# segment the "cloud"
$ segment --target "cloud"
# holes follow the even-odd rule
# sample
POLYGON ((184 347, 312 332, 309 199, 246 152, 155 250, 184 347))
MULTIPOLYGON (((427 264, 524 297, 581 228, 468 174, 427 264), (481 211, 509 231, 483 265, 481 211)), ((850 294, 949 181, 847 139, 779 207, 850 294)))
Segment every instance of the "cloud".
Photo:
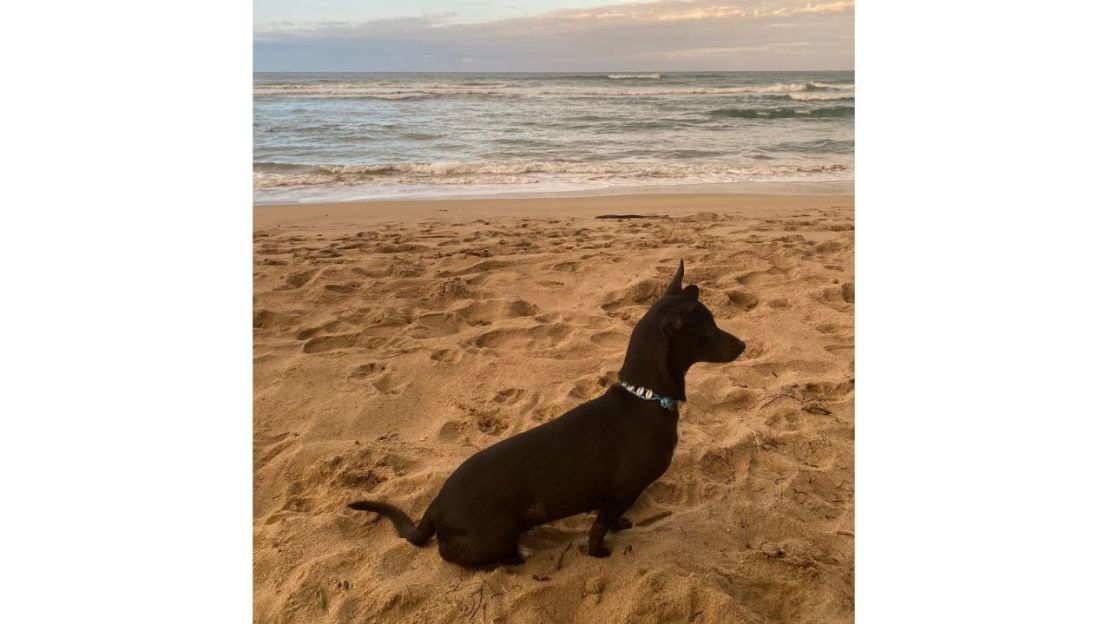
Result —
MULTIPOLYGON (((733 17, 757 19, 761 17, 782 17, 805 13, 837 13, 850 11, 855 7, 852 1, 817 4, 807 3, 801 6, 784 6, 772 7, 766 4, 682 1, 678 0, 661 0, 656 2, 645 2, 630 4, 600 7, 584 11, 575 11, 570 15, 579 19, 621 19, 634 21, 663 22, 728 18, 733 17)), ((548 15, 555 16, 562 12, 556 12, 548 15)))
POLYGON ((661 0, 578 9, 563 9, 536 16, 463 23, 452 22, 450 14, 382 19, 358 23, 270 24, 255 33, 255 68, 260 71, 454 71, 582 71, 712 69, 848 69, 852 67, 853 1, 817 3, 785 0, 774 4, 736 0, 661 0))

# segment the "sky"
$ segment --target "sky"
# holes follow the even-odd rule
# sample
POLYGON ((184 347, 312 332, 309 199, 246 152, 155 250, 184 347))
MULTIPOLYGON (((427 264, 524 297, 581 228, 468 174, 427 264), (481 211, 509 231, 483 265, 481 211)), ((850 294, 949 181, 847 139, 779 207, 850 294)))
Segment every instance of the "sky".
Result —
POLYGON ((539 71, 851 70, 854 63, 854 0, 770 0, 659 0, 630 2, 587 0, 405 0, 255 0, 254 61, 255 71, 450 71, 483 72, 539 71))

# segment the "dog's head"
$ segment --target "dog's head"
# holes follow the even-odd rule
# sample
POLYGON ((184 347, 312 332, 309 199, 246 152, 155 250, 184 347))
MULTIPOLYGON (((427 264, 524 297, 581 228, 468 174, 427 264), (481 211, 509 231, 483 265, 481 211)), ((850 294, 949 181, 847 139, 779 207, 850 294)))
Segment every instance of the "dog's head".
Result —
POLYGON ((696 285, 683 286, 684 265, 681 261, 678 269, 667 289, 635 326, 620 374, 621 379, 633 384, 651 386, 657 393, 679 400, 686 400, 684 375, 692 365, 699 362, 723 363, 732 361, 739 357, 746 347, 743 341, 717 327, 712 314, 698 299, 700 291, 696 285))
POLYGON ((735 361, 747 347, 743 341, 717 327, 713 316, 707 307, 698 300, 699 288, 695 285, 683 286, 684 264, 681 260, 678 269, 666 291, 637 325, 638 330, 641 324, 663 333, 667 341, 668 360, 684 370, 697 362, 725 363, 735 361))

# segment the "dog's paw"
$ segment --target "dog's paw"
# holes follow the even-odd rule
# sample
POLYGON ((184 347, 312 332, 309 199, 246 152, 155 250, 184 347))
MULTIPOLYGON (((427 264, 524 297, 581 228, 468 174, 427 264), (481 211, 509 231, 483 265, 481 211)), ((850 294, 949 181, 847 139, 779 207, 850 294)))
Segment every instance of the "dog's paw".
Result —
POLYGON ((631 521, 626 517, 620 517, 614 524, 611 529, 611 531, 616 532, 631 528, 633 525, 631 521))
POLYGON ((500 562, 501 564, 511 566, 520 565, 525 563, 525 559, 520 552, 517 552, 504 558, 500 562))
POLYGON ((606 547, 602 545, 597 546, 589 548, 588 553, 590 556, 598 558, 606 558, 611 555, 611 551, 606 547))

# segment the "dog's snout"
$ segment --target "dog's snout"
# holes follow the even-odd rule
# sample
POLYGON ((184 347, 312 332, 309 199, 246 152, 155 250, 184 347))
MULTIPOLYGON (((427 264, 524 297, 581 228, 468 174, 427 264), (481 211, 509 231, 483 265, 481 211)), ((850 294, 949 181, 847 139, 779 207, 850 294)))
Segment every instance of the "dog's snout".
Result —
POLYGON ((717 343, 710 361, 722 363, 730 362, 736 360, 743 353, 746 348, 746 344, 738 338, 726 332, 720 331, 717 343))
POLYGON ((743 353, 746 348, 746 344, 741 340, 733 336, 730 336, 733 342, 732 349, 734 354, 729 359, 729 361, 735 360, 743 353))

